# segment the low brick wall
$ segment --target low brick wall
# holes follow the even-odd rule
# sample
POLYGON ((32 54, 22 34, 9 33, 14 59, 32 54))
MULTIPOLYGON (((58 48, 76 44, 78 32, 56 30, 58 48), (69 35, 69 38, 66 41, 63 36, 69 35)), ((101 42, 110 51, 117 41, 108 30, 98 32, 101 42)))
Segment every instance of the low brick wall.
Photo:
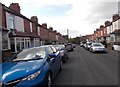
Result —
POLYGON ((2 62, 4 62, 8 60, 9 57, 10 59, 11 55, 12 57, 11 50, 3 50, 2 53, 2 62))
POLYGON ((112 43, 107 43, 107 48, 111 50, 112 50, 112 43))

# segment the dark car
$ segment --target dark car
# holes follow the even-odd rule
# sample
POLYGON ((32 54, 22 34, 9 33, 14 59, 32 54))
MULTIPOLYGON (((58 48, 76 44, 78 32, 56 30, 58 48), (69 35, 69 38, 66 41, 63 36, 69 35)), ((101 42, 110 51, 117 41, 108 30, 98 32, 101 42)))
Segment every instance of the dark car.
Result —
POLYGON ((42 46, 40 47, 35 47, 27 49, 25 49, 14 55, 11 60, 0 65, 0 69, 2 66, 2 72, 0 72, 0 84, 3 86, 11 87, 12 86, 44 86, 48 86, 50 87, 52 83, 52 81, 58 72, 60 69, 61 71, 61 65, 62 63, 59 51, 55 51, 54 47, 50 46, 42 46))
POLYGON ((69 42, 66 46, 67 51, 70 52, 68 51, 73 51, 73 45, 70 43, 69 42))
POLYGON ((60 53, 62 58, 62 62, 65 63, 68 58, 68 51, 66 49, 64 45, 53 45, 59 52, 60 50, 60 53))

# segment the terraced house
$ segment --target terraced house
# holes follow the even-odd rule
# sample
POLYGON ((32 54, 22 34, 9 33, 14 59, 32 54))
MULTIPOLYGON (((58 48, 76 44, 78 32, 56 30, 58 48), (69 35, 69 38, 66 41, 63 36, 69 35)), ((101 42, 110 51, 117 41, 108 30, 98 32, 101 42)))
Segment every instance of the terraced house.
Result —
POLYGON ((100 25, 100 28, 97 28, 94 32, 94 33, 90 35, 86 35, 88 41, 91 41, 100 42, 106 45, 106 47, 109 47, 107 48, 112 49, 112 46, 115 44, 120 46, 120 14, 113 14, 112 19, 112 21, 111 22, 107 20, 107 21, 104 22, 104 25, 100 25))
POLYGON ((51 29, 52 28, 47 28, 47 23, 43 23, 41 26, 38 22, 38 20, 37 16, 32 16, 31 19, 28 18, 21 14, 21 10, 19 4, 17 3, 13 3, 8 7, 7 8, 4 4, 0 3, 0 18, 3 20, 0 20, 0 37, 2 37, 2 41, 1 39, 0 42, 3 44, 0 44, 0 47, 3 52, 3 56, 10 56, 12 51, 13 54, 24 48, 32 47, 37 46, 38 46, 51 43, 56 43, 65 42, 66 40, 62 35, 55 30, 51 29), (53 36, 50 36, 51 35, 53 36))

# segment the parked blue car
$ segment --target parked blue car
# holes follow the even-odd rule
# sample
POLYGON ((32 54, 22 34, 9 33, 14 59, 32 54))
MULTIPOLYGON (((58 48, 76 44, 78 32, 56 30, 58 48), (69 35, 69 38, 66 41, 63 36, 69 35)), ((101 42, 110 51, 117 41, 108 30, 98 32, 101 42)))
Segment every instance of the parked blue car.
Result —
POLYGON ((65 63, 67 61, 68 57, 68 52, 64 45, 60 44, 61 45, 52 45, 59 51, 60 51, 61 56, 62 58, 62 62, 65 63))
POLYGON ((58 71, 62 69, 62 64, 61 57, 59 51, 55 51, 57 50, 52 46, 42 46, 38 47, 35 47, 27 49, 25 49, 19 52, 13 56, 11 60, 0 65, 0 68, 2 68, 2 72, 0 72, 0 86, 9 86, 7 87, 14 86, 32 86, 46 86, 50 87, 52 85, 52 81, 58 72, 58 71))

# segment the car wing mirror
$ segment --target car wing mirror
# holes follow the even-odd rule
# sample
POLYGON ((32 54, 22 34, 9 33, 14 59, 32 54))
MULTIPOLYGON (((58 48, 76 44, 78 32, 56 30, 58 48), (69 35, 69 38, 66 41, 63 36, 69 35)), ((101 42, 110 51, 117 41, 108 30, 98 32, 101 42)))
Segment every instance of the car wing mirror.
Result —
POLYGON ((52 58, 56 57, 56 54, 54 53, 52 53, 48 55, 50 56, 48 57, 52 58))

